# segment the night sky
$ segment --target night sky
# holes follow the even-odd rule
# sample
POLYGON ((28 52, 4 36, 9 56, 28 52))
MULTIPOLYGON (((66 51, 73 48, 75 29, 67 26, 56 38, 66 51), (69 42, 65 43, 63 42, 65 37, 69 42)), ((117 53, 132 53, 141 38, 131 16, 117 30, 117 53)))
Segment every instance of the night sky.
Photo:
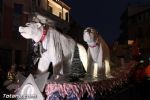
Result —
POLYGON ((150 0, 64 0, 66 4, 68 4, 71 8, 70 14, 77 22, 78 23, 82 26, 91 26, 96 28, 106 41, 107 43, 112 44, 114 40, 116 40, 119 36, 120 32, 121 34, 120 27, 120 17, 125 9, 127 8, 128 4, 141 4, 146 3, 150 4, 150 0))

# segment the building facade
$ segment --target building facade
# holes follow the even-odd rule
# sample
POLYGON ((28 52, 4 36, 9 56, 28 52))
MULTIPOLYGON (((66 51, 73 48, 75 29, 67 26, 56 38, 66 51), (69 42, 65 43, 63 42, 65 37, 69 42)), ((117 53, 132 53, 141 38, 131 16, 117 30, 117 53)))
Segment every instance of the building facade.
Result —
POLYGON ((43 15, 49 18, 49 19, 54 21, 55 25, 56 28, 64 33, 68 33, 66 32, 68 31, 70 27, 69 26, 69 17, 70 17, 69 15, 70 7, 60 0, 31 0, 33 1, 32 4, 33 6, 34 4, 34 7, 32 6, 32 12, 38 12, 43 15))
POLYGON ((139 53, 139 55, 143 53, 144 56, 148 56, 149 55, 150 57, 150 45, 149 47, 150 41, 149 42, 150 38, 150 5, 130 5, 124 12, 121 18, 121 20, 122 22, 120 27, 122 31, 122 35, 120 37, 120 41, 122 41, 131 47, 131 51, 133 55, 138 55, 139 53))
POLYGON ((14 64, 23 64, 26 62, 26 58, 28 54, 29 46, 29 41, 24 39, 19 33, 18 31, 18 27, 21 25, 23 25, 28 21, 29 21, 30 16, 33 11, 39 12, 46 15, 49 18, 55 22, 56 28, 57 28, 64 31, 62 32, 67 32, 69 28, 69 13, 70 7, 68 6, 60 0, 0 0, 0 65, 5 69, 11 65, 14 64))

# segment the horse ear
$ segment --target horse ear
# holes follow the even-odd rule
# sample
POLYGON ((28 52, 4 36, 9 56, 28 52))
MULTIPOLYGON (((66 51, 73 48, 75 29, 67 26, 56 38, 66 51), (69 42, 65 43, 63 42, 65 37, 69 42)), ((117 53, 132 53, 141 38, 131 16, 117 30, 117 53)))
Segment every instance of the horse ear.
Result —
POLYGON ((100 42, 99 33, 97 31, 95 35, 96 36, 95 39, 96 37, 96 42, 99 43, 100 42))
POLYGON ((43 25, 40 23, 36 23, 39 29, 41 26, 43 25))
POLYGON ((99 43, 99 38, 97 37, 96 39, 96 43, 99 43))

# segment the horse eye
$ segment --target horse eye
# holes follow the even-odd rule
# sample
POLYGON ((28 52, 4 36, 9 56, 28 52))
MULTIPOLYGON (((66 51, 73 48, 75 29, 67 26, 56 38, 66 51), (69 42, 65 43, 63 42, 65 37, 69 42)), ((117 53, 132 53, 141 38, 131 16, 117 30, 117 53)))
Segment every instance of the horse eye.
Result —
POLYGON ((30 26, 30 23, 26 23, 25 26, 30 26))
POLYGON ((35 23, 37 22, 32 20, 31 23, 35 23))

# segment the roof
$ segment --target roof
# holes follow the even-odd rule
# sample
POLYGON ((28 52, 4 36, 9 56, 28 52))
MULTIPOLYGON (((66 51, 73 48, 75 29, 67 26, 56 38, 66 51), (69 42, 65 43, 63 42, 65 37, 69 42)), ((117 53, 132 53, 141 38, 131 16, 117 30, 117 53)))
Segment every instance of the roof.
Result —
POLYGON ((54 2, 55 2, 62 6, 68 10, 72 9, 66 4, 62 1, 60 0, 54 0, 54 2))
POLYGON ((128 9, 128 16, 130 16, 128 17, 133 16, 140 13, 144 12, 148 10, 150 10, 150 5, 131 5, 133 6, 129 6, 128 9))

